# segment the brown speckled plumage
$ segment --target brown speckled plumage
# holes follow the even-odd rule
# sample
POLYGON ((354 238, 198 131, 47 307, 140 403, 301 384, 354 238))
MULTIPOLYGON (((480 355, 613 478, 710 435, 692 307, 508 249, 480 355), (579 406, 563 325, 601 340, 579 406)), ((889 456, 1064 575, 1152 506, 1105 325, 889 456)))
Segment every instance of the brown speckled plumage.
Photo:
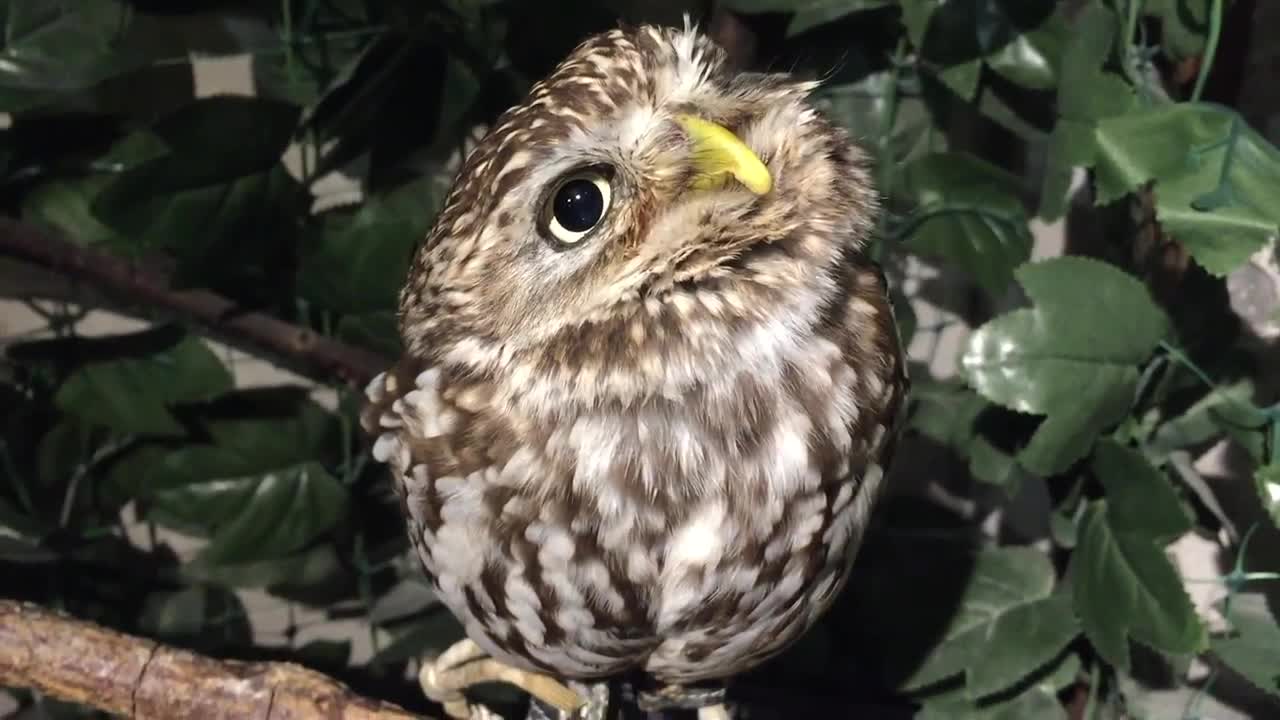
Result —
POLYGON ((643 27, 605 33, 586 41, 518 106, 507 112, 467 159, 433 231, 419 250, 400 300, 406 357, 371 385, 363 423, 378 438, 374 455, 392 466, 415 548, 444 601, 480 646, 504 662, 566 678, 599 678, 637 669, 674 684, 733 676, 777 653, 813 624, 843 585, 883 477, 907 383, 883 276, 862 250, 875 217, 875 196, 861 151, 806 102, 812 86, 783 76, 730 73, 719 49, 694 31, 643 27), (759 197, 736 186, 694 191, 687 139, 672 117, 691 112, 732 130, 768 165, 774 187, 759 197), (581 244, 560 248, 537 229, 548 191, 565 174, 584 167, 607 167, 613 194, 607 215, 581 244))

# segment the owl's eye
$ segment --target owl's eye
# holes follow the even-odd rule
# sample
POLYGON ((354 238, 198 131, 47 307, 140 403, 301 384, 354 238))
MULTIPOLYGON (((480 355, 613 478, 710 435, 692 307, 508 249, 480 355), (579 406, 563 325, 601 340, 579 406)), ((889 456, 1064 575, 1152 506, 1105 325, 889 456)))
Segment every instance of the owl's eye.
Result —
POLYGON ((611 187, 609 179, 604 174, 594 171, 584 171, 570 176, 561 182, 552 193, 548 201, 546 226, 548 231, 557 241, 566 245, 575 245, 597 226, 608 210, 611 199, 611 187))

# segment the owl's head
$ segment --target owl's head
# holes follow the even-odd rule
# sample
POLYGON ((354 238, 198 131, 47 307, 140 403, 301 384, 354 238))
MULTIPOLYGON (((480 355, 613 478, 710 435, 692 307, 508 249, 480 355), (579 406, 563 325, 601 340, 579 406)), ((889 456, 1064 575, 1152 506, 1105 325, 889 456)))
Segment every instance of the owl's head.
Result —
POLYGON ((835 266, 862 246, 873 219, 875 198, 861 153, 844 134, 817 113, 807 98, 816 84, 778 75, 733 72, 721 48, 693 29, 643 27, 605 32, 583 42, 519 105, 506 112, 465 160, 436 224, 418 253, 402 296, 402 331, 410 354, 487 370, 524 358, 535 376, 566 367, 589 368, 590 377, 565 380, 609 392, 610 374, 636 373, 658 353, 662 364, 687 362, 714 372, 716 342, 731 350, 736 340, 731 333, 802 324, 832 290, 835 266))

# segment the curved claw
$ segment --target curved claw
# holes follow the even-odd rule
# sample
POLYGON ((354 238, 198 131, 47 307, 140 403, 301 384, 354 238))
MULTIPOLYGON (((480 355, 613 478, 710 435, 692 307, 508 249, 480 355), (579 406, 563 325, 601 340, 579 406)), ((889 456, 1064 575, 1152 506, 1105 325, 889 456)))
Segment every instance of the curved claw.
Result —
POLYGON ((419 675, 419 683, 427 697, 443 706, 449 717, 461 720, 492 720, 500 717, 480 705, 470 705, 462 692, 473 685, 490 682, 504 682, 518 687, 534 697, 566 713, 573 713, 587 702, 578 693, 549 676, 516 669, 491 658, 471 640, 465 639, 452 646, 436 659, 424 659, 419 675))

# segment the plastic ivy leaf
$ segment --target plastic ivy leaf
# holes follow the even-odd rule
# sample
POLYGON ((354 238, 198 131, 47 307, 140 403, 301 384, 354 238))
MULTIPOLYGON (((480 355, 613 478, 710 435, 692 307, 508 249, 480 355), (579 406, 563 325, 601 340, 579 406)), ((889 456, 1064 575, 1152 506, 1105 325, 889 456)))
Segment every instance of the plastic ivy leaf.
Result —
POLYGON ((1172 654, 1189 654, 1205 649, 1208 642, 1206 630, 1197 615, 1174 567, 1145 529, 1126 526, 1124 517, 1112 517, 1105 500, 1089 505, 1082 523, 1078 545, 1072 557, 1070 575, 1073 583, 1074 605, 1085 633, 1101 656, 1118 669, 1126 671, 1130 668, 1129 638, 1161 651, 1172 654))
POLYGON ((122 42, 135 16, 129 4, 118 0, 102 0, 97 2, 63 3, 35 3, 7 2, 0 6, 0 36, 2 40, 4 62, 0 64, 0 112, 15 112, 29 109, 92 87, 143 65, 148 58, 138 50, 141 44, 122 42))
POLYGON ((1082 11, 1064 51, 1058 94, 1059 116, 1049 140, 1041 204, 1038 214, 1048 219, 1057 219, 1065 213, 1073 168, 1091 166, 1095 156, 1094 130, 1098 119, 1123 114, 1134 105, 1134 90, 1119 76, 1102 69, 1110 54, 1118 22, 1115 12, 1096 3, 1089 3, 1082 11))
POLYGON ((317 463, 309 462, 255 476, 211 481, 162 491, 157 499, 168 512, 178 507, 201 507, 200 520, 214 527, 210 543, 199 555, 198 560, 205 564, 236 563, 286 555, 296 551, 336 525, 343 516, 347 502, 346 489, 317 463))
MULTIPOLYGON (((791 3, 796 12, 787 28, 787 36, 797 35, 805 31, 842 18, 854 13, 889 7, 895 4, 893 0, 809 0, 791 3)), ((729 5, 748 4, 757 4, 752 0, 737 0, 729 5)))
POLYGON ((223 395, 200 410, 200 439, 189 443, 150 443, 132 450, 113 463, 101 490, 105 496, 121 502, 133 497, 146 498, 149 512, 165 511, 164 519, 181 521, 173 528, 206 536, 218 523, 213 506, 187 504, 179 494, 174 505, 167 504, 165 491, 190 485, 257 475, 313 461, 336 463, 340 441, 340 427, 334 416, 307 397, 306 388, 272 387, 243 390, 223 395))
POLYGON ((902 20, 912 44, 920 49, 927 66, 937 68, 937 79, 966 100, 976 95, 984 63, 1017 84, 1042 89, 1052 86, 1056 73, 1059 40, 1066 25, 1054 14, 1055 4, 1045 0, 1017 3, 961 3, 942 0, 902 0, 902 20))
POLYGON ((1042 476, 1058 473, 1087 453, 1099 431, 1119 421, 1127 412, 1139 377, 1137 365, 1149 357, 1168 330, 1168 319, 1137 280, 1110 265, 1081 257, 1064 257, 1023 265, 1014 273, 1035 307, 1016 310, 986 323, 971 336, 961 358, 961 372, 971 386, 989 400, 1019 412, 1047 415, 1018 458, 1024 467, 1042 476))
POLYGON ((179 435, 185 430, 169 411, 173 405, 204 400, 231 389, 233 382, 231 375, 214 353, 200 339, 186 335, 177 328, 161 327, 137 333, 85 340, 68 341, 67 349, 86 357, 97 353, 108 356, 99 362, 88 362, 71 374, 58 390, 54 400, 59 408, 89 423, 111 427, 117 431, 147 435, 179 435))
POLYGON ((1243 263, 1280 229, 1280 207, 1273 201, 1280 186, 1280 152, 1242 120, 1238 113, 1228 108, 1207 104, 1182 104, 1141 110, 1101 121, 1096 129, 1098 203, 1109 202, 1154 180, 1157 217, 1165 228, 1184 244, 1199 264, 1216 275, 1225 275, 1243 263))
POLYGON ((195 586, 175 591, 156 591, 147 596, 138 616, 138 625, 148 636, 174 643, 211 643, 216 647, 244 646, 252 641, 252 633, 247 613, 239 596, 228 589, 210 586, 195 586))
POLYGON ((911 249, 943 260, 968 273, 992 296, 1001 296, 1009 286, 1014 268, 1029 259, 1033 240, 1028 225, 1028 218, 1019 199, 1016 179, 1007 172, 972 155, 961 152, 943 152, 922 156, 911 161, 903 169, 898 190, 917 207, 906 221, 905 241, 911 249))
POLYGON ((1230 601, 1218 604, 1232 625, 1232 631, 1226 636, 1215 638, 1212 642, 1212 651, 1225 663, 1255 686, 1275 696, 1280 696, 1280 626, 1269 611, 1265 596, 1260 593, 1242 593, 1231 596, 1230 601))
POLYGON ((1056 668, 1046 668, 1042 677, 1018 694, 1006 694, 979 702, 972 700, 957 692, 951 692, 924 699, 924 706, 916 716, 916 720, 1067 720, 1067 712, 1057 697, 1063 690, 1077 681, 1081 664, 1077 656, 1069 654, 1056 663, 1056 668))
POLYGON ((973 425, 979 415, 990 404, 987 400, 958 382, 936 382, 924 381, 912 390, 914 407, 909 423, 909 427, 940 444, 950 448, 963 456, 973 438, 973 425))
POLYGON ((1092 469, 1107 492, 1109 515, 1116 525, 1147 535, 1160 544, 1166 544, 1192 528, 1192 519, 1173 486, 1165 476, 1148 462, 1141 453, 1109 439, 1098 441, 1092 460, 1092 469))
POLYGON ((1203 53, 1206 37, 1205 32, 1209 23, 1209 2, 1184 2, 1180 0, 1147 0, 1141 9, 1144 14, 1156 17, 1161 21, 1161 48, 1171 53, 1177 60, 1203 53))
POLYGON ((1221 432, 1219 425, 1221 414, 1233 405, 1250 405, 1255 392, 1253 382, 1245 379, 1231 385, 1211 390, 1179 416, 1166 421, 1158 427, 1145 448, 1152 457, 1159 458, 1175 451, 1207 442, 1217 437, 1221 432))
POLYGON ((1050 595, 1054 585, 1053 569, 1044 553, 1024 548, 987 549, 977 556, 973 571, 943 637, 927 658, 900 687, 907 691, 921 689, 962 672, 968 677, 966 696, 977 698, 1009 688, 1054 658, 1079 631, 1074 615, 1061 600, 1050 595))

